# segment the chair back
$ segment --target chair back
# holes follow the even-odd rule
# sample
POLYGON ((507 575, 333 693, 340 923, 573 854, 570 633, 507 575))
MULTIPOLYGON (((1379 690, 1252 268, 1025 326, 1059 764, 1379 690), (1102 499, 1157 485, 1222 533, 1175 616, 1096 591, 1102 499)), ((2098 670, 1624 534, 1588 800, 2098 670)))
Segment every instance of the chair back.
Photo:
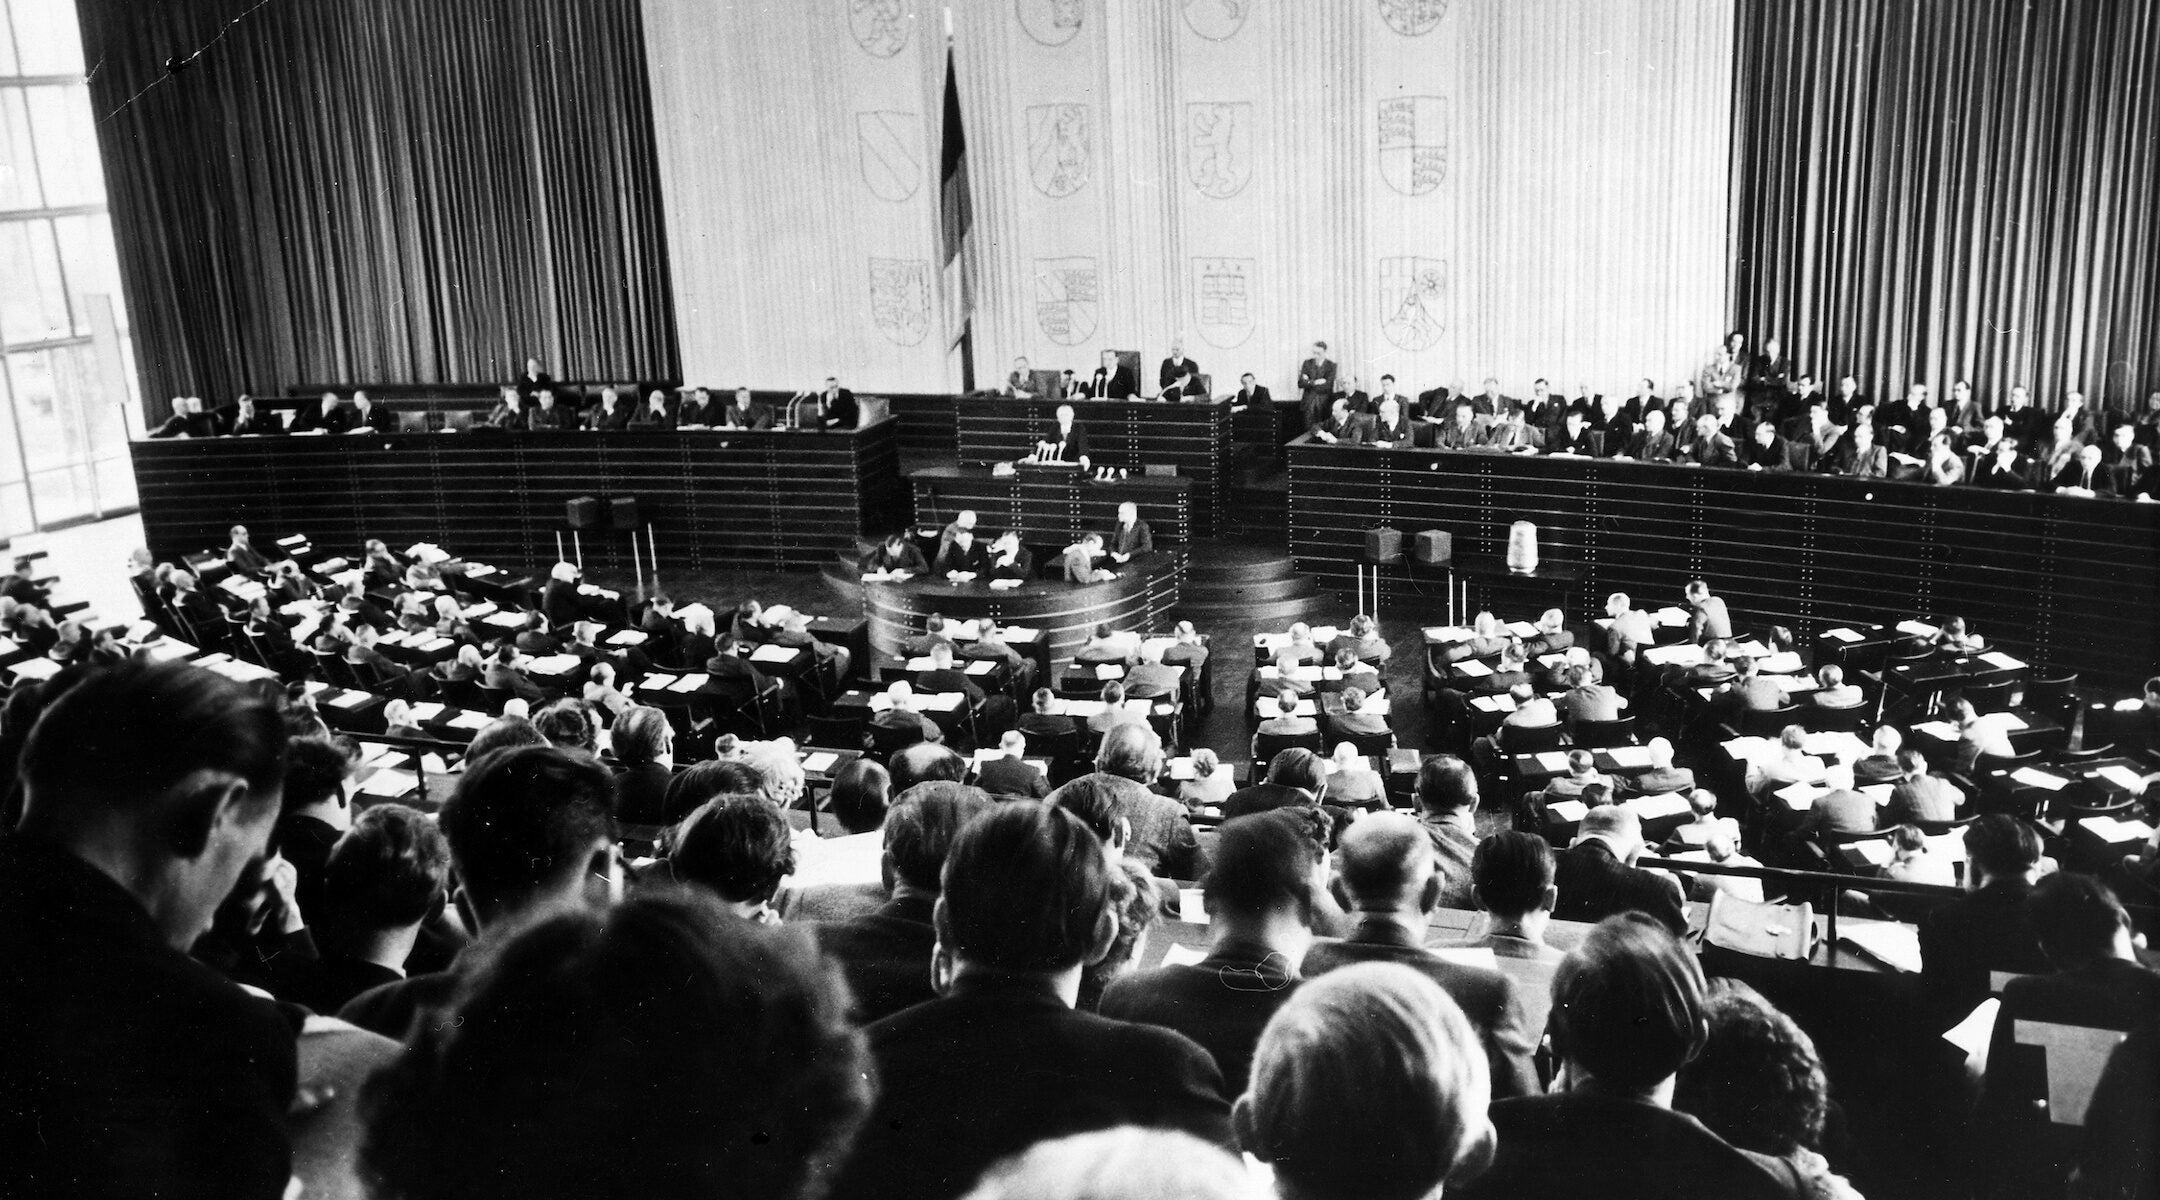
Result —
POLYGON ((1282 751, 1291 748, 1301 748, 1324 754, 1322 736, 1316 731, 1296 735, 1261 733, 1254 736, 1253 757, 1256 762, 1272 762, 1273 758, 1282 751))
POLYGON ((489 686, 478 679, 470 681, 477 703, 477 708, 491 716, 501 716, 508 700, 513 697, 509 689, 489 686))
POLYGON ((1384 757, 1394 748, 1396 741, 1395 733, 1390 732, 1381 733, 1345 734, 1339 740, 1348 742, 1354 746, 1358 754, 1368 757, 1384 757))
POLYGON ((869 745, 866 733, 868 721, 860 718, 843 716, 839 717, 810 715, 806 718, 807 730, 806 745, 832 749, 865 750, 869 745))
POLYGON ((1870 705, 1862 704, 1840 708, 1826 708, 1808 704, 1803 708, 1801 724, 1811 732, 1844 732, 1857 733, 1867 726, 1870 705))
POLYGON ((1501 725, 1497 737, 1502 752, 1509 756, 1549 751, 1561 748, 1565 741, 1565 729, 1560 722, 1539 726, 1501 725))
POLYGON ((1744 709, 1740 715, 1740 731, 1742 735, 1775 738, 1788 725, 1799 723, 1800 709, 1798 705, 1787 705, 1776 709, 1764 710, 1744 709))
POLYGON ((1082 759, 1080 734, 1077 728, 1052 735, 1029 735, 1029 748, 1032 755, 1049 759, 1051 763, 1051 781, 1055 784, 1086 772, 1088 764, 1082 759))
POLYGON ((2061 674, 2029 676, 2024 685, 2024 702, 2026 706, 2047 711, 2067 710, 2074 703, 2079 676, 2076 671, 2061 674))
POLYGON ((2007 711, 2011 706, 2016 686, 2016 680, 2000 680, 1991 682, 1969 685, 1962 690, 1963 697, 1971 702, 1976 712, 1990 713, 2007 711))
POLYGON ((2099 1079, 2115 1050, 2128 1036, 2122 1031, 2023 1019, 2012 1020, 2012 1043, 2017 1047, 2034 1047, 2044 1059, 2045 1108, 2053 1125, 2082 1127, 2099 1079))
POLYGON ((865 727, 870 740, 869 754, 881 763, 889 763, 891 754, 925 740, 919 726, 894 727, 877 724, 873 722, 865 727))
POLYGON ((1912 823, 1925 834, 1931 836, 1939 836, 1971 825, 1977 819, 1976 815, 1948 820, 1935 820, 1915 819, 1912 823))
POLYGON ((1628 746, 1636 744, 1636 719, 1631 715, 1612 720, 1581 719, 1575 723, 1574 740, 1577 745, 1590 748, 1628 746))

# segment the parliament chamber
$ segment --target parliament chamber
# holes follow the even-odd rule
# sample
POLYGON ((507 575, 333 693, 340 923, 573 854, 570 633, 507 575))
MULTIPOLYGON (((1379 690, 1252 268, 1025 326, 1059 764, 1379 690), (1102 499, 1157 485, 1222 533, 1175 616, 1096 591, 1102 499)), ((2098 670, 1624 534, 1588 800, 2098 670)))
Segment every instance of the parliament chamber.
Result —
POLYGON ((1159 1200, 2160 1200, 2160 208, 2160 0, 1289 0, 793 0, 373 0, 353 6, 202 0, 0 0, 0 524, 14 563, 0 598, 0 1195, 396 1200, 1159 1200))

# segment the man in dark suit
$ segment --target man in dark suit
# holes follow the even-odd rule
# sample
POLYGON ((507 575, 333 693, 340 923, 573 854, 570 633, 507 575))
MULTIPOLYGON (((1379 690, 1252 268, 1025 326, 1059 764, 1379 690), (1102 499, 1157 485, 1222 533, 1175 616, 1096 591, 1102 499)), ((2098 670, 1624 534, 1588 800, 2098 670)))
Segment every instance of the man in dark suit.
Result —
POLYGON ((990 545, 988 555, 988 568, 992 578, 1001 579, 1028 580, 1034 577, 1034 556, 1021 542, 1017 531, 1005 530, 990 545))
POLYGON ((1559 427, 1545 442, 1544 453, 1592 457, 1597 456, 1601 448, 1600 436, 1590 425, 1588 412, 1579 407, 1569 407, 1559 427))
POLYGON ((1131 370, 1122 366, 1116 351, 1106 350, 1102 352, 1099 367, 1081 384, 1080 393, 1083 398, 1120 400, 1131 399, 1138 391, 1137 382, 1131 370))
POLYGON ((1147 523, 1139 518, 1136 505, 1128 501, 1120 504, 1115 527, 1106 539, 1106 547, 1113 561, 1121 564, 1129 561, 1134 555, 1153 552, 1152 533, 1147 523))
POLYGON ((1021 715, 1016 722, 1016 728, 1027 736, 1039 740, 1074 735, 1077 727, 1071 717, 1053 711, 1057 705, 1056 695, 1049 687, 1035 689, 1030 696, 1030 711, 1021 715))
POLYGON ((976 681, 955 665, 954 648, 947 643, 930 647, 930 666, 916 675, 914 685, 918 691, 931 694, 948 693, 961 693, 965 695, 971 708, 981 704, 985 698, 985 691, 976 681))
POLYGON ((1742 452, 1743 465, 1750 471, 1782 472, 1802 469, 1801 465, 1796 463, 1793 448, 1772 422, 1764 421, 1756 424, 1742 452))
POLYGON ((350 413, 349 430, 379 433, 395 432, 399 426, 396 412, 374 402, 365 391, 355 390, 351 407, 342 411, 350 413))
POLYGON ((985 791, 997 795, 1040 799, 1050 794, 1050 785, 1042 770, 1025 760, 1027 749, 1026 735, 1014 728, 1005 732, 1000 739, 998 756, 982 761, 976 769, 977 785, 985 791))
POLYGON ((968 1191, 986 1166, 1043 1140, 1125 1125, 1179 1130, 1223 1146, 1232 1143, 1221 1075, 1205 1050, 1178 1033, 1074 1011, 1083 964, 1102 959, 1117 934, 1107 860, 1101 842, 1077 815, 1040 802, 1013 800, 972 820, 959 834, 943 870, 944 889, 935 906, 937 998, 872 1023, 865 1031, 876 1066, 878 1097, 830 1194, 836 1200, 943 1200, 968 1191))
POLYGON ((601 392, 598 402, 584 414, 583 424, 586 429, 598 432, 620 431, 629 428, 634 415, 632 407, 622 402, 618 390, 613 387, 604 387, 601 392))
POLYGON ((721 428, 751 430, 767 430, 773 427, 774 415, 770 405, 755 400, 747 387, 739 387, 734 394, 733 403, 723 411, 720 422, 721 428))
POLYGON ((2103 449, 2096 444, 2080 447, 2076 458, 2064 465, 2051 480, 2051 487, 2056 493, 2090 498, 2115 496, 2114 485, 2103 463, 2103 449))
POLYGON ((1582 819, 1575 844, 1557 856, 1556 876, 1559 898, 1554 917, 1563 920, 1594 922, 1622 911, 1639 911, 1650 915, 1678 935, 1685 933, 1686 924, 1680 888, 1670 877, 1635 868, 1632 864, 1643 848, 1639 821, 1633 810, 1614 804, 1590 809, 1582 819))
POLYGON ((2139 964, 2130 918, 2110 889, 2091 876, 2059 873, 2038 882, 2023 906, 2055 973, 2014 979, 2005 984, 1993 1033, 1976 1126, 1979 1176, 1997 1182, 1994 1194, 2059 1195, 2078 1148, 2077 1129, 2049 1121, 2049 1057, 2075 1054, 2081 1031, 2131 1032, 2160 1017, 2160 974, 2139 964), (2044 1023, 2048 1030, 2018 1029, 2025 1022, 2044 1023))
POLYGON ((1693 955, 1660 926, 1632 912, 1600 923, 1560 965, 1553 981, 1551 1030, 1555 1050, 1565 1065, 1568 1087, 1555 1093, 1496 1100, 1488 1111, 1498 1136, 1495 1156, 1487 1171, 1448 1194, 1485 1200, 1519 1197, 1612 1197, 1633 1200, 1798 1200, 1803 1193, 1795 1172, 1778 1160, 1733 1147, 1692 1117, 1671 1110, 1674 1078, 1705 1042, 1707 984, 1693 955))
POLYGON ((627 422, 627 428, 647 432, 670 431, 678 427, 677 416, 670 407, 665 392, 656 388, 651 391, 645 404, 630 415, 627 422))
POLYGON ((1207 396, 1201 380, 1201 368, 1197 361, 1186 357, 1183 352, 1181 343, 1173 342, 1169 355, 1159 366, 1158 383, 1160 399, 1173 402, 1187 399, 1206 400, 1207 396))
POLYGON ((1324 422, 1335 395, 1336 389, 1337 364, 1328 357, 1328 348, 1326 342, 1316 341, 1312 347, 1310 356, 1300 366, 1298 379, 1305 427, 1309 429, 1324 422))
POLYGON ((991 569, 988 551, 976 541, 971 531, 958 530, 941 550, 932 568, 932 573, 942 576, 957 573, 968 573, 981 577, 991 569))
POLYGON ((920 549, 913 545, 903 531, 889 534, 881 544, 862 559, 860 569, 863 574, 903 571, 916 575, 927 574, 929 568, 920 549))
POLYGON ((533 431, 553 432, 574 431, 579 427, 578 414, 567 406, 560 404, 552 391, 544 391, 538 394, 537 403, 526 411, 526 427, 533 431))
POLYGON ((885 711, 878 713, 871 722, 874 726, 899 732, 903 735, 912 732, 915 741, 942 742, 944 733, 937 723, 914 711, 914 688, 905 680, 896 680, 888 688, 885 694, 889 704, 885 711))
POLYGON ((1184 1034, 1208 1050, 1223 1075, 1227 1095, 1244 1093, 1258 1040, 1270 1017, 1290 997, 1299 980, 1298 967, 1310 946, 1315 915, 1323 903, 1313 878, 1325 855, 1325 828, 1305 813, 1277 810, 1223 827, 1204 886, 1209 947, 1207 956, 1197 963, 1166 965, 1116 979, 1104 991, 1099 1008, 1103 1016, 1160 1026, 1184 1034))
POLYGON ((1686 585, 1683 592, 1683 602, 1689 613, 1688 636, 1698 644, 1716 640, 1732 639, 1733 627, 1724 599, 1713 594, 1705 580, 1693 580, 1686 585))
POLYGON ((0 842, 0 1073, 0 1194, 12 1196, 145 1196, 273 1200, 284 1195, 292 1167, 284 1118, 296 1084, 296 1027, 284 1014, 187 955, 223 900, 247 879, 260 888, 262 858, 277 817, 287 738, 276 708, 258 695, 197 667, 136 661, 88 677, 54 701, 22 753, 24 807, 17 834, 0 842))
POLYGON ((1272 398, 1268 388, 1257 384, 1255 374, 1248 372, 1241 376, 1239 389, 1233 399, 1233 406, 1268 406, 1272 404, 1272 398))
POLYGON ((2108 443, 2102 448, 2102 471, 2109 493, 2127 499, 2136 493, 2138 485, 2153 465, 2152 451, 2136 442, 2137 426, 2130 420, 2118 420, 2111 426, 2108 443))
POLYGON ((553 392, 555 383, 551 376, 542 370, 540 361, 536 358, 528 358, 525 363, 524 370, 513 386, 528 409, 534 406, 537 398, 540 394, 553 392))
MULTIPOLYGON (((2005 433, 2001 438, 1984 447, 1969 473, 1968 478, 1972 486, 2001 490, 2023 490, 2032 487, 2030 462, 2019 452, 2017 437, 2005 433)), ((1991 417, 1988 424, 1992 427, 2000 418, 1991 417)))
POLYGON ((1158 642, 1146 642, 1141 647, 1141 661, 1130 669, 1122 682, 1128 698, 1159 700, 1170 700, 1176 698, 1182 679, 1182 673, 1175 667, 1166 666, 1163 661, 1165 648, 1158 642))
POLYGON ((1073 405, 1061 404, 1055 411, 1055 424, 1044 430, 1038 441, 1038 450, 1050 461, 1080 462, 1089 458, 1088 440, 1084 428, 1077 423, 1073 405))
POLYGON ((1371 414, 1372 410, 1371 397, 1364 391, 1359 389, 1354 374, 1344 373, 1339 380, 1335 398, 1347 403, 1349 410, 1352 414, 1362 418, 1371 414))
POLYGON ((1530 1029, 1513 983, 1499 972, 1452 962, 1429 951, 1424 944, 1426 930, 1443 886, 1428 835, 1415 819, 1405 814, 1382 813, 1364 816, 1342 832, 1335 894, 1354 922, 1345 939, 1318 939, 1304 957, 1303 970, 1309 978, 1355 962, 1397 962, 1427 974, 1455 1000, 1479 1035, 1491 1072, 1492 1095, 1496 1098, 1537 1094, 1540 1088, 1531 1057, 1539 1034, 1530 1029))
POLYGON ((1667 428, 1667 418, 1664 409, 1651 409, 1645 413, 1641 427, 1634 433, 1618 456, 1634 461, 1662 463, 1675 461, 1679 453, 1675 437, 1667 428))
POLYGON ((1964 881, 1968 894, 1929 913, 1919 928, 1923 990, 1937 1028, 1946 1030, 1969 1014, 1991 991, 1991 973, 2044 974, 2052 969, 2025 908, 2038 875, 2042 846, 2035 830, 2013 817, 2000 813, 1984 815, 1966 828, 1963 838, 1968 860, 1964 881))
POLYGON ((852 392, 840 386, 836 377, 828 376, 815 399, 814 411, 803 423, 814 428, 850 430, 857 426, 859 419, 859 407, 852 392))
POLYGON ((1364 440, 1363 419, 1353 412, 1349 398, 1337 397, 1333 400, 1327 418, 1312 429, 1312 438, 1323 443, 1353 445, 1359 444, 1364 440))
POLYGON ((261 410, 251 396, 243 394, 231 405, 219 409, 214 415, 216 432, 223 436, 265 435, 283 433, 283 425, 275 414, 261 410))
POLYGON ((936 998, 932 966, 937 937, 931 922, 946 858, 961 828, 991 806, 981 793, 953 787, 899 800, 888 810, 883 823, 883 870, 891 896, 874 911, 848 920, 815 925, 819 946, 840 966, 855 1002, 855 1020, 866 1024, 936 998))

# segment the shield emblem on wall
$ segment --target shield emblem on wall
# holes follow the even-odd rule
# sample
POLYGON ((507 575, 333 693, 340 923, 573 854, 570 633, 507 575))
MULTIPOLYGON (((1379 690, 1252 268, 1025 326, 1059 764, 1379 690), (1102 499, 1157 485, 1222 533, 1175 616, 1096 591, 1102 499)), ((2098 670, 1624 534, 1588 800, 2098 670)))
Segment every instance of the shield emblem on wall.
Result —
POLYGON ((1405 36, 1422 36, 1436 27, 1447 11, 1449 0, 1377 0, 1380 14, 1391 30, 1405 36))
POLYGON ((909 39, 911 19, 904 0, 848 0, 848 19, 850 31, 858 45, 866 52, 876 57, 891 57, 905 47, 909 39))
POLYGON ((930 306, 928 261, 921 259, 873 258, 869 260, 871 302, 873 319, 880 332, 896 345, 911 346, 921 343, 927 335, 930 306))
POLYGON ((1243 190, 1253 174, 1251 157, 1253 106, 1250 102, 1191 103, 1186 106, 1187 175, 1199 193, 1214 199, 1228 199, 1243 190))
POLYGON ((1053 198, 1062 198, 1072 195, 1087 184, 1091 170, 1091 123, 1089 106, 1077 102, 1028 106, 1026 113, 1028 132, 1030 178, 1039 191, 1053 198))
POLYGON ((1234 36, 1242 27, 1255 0, 1181 0, 1185 22, 1195 34, 1212 41, 1224 41, 1234 36))
POLYGON ((1443 301, 1446 288, 1447 264, 1442 260, 1410 256, 1382 257, 1379 266, 1379 294, 1382 331, 1390 343, 1406 351, 1422 351, 1434 345, 1444 331, 1443 301))
POLYGON ((860 171, 863 179, 873 194, 884 200, 898 202, 911 198, 919 188, 923 171, 923 159, 921 122, 918 114, 886 111, 871 111, 856 114, 860 171))
POLYGON ((1035 305, 1038 328, 1047 339, 1057 345, 1072 346, 1086 341, 1096 332, 1099 316, 1099 270, 1097 258, 1089 257, 1037 258, 1035 277, 1035 305))
POLYGON ((1211 346, 1228 349, 1241 345, 1251 336, 1255 324, 1252 297, 1255 260, 1250 258, 1197 257, 1191 260, 1191 292, 1195 304, 1194 324, 1201 337, 1211 346))
POLYGON ((1447 100, 1441 96, 1395 97, 1378 102, 1377 142, 1380 173, 1391 188, 1404 195, 1422 195, 1436 188, 1445 177, 1447 154, 1447 100))
POLYGON ((1016 0, 1019 23, 1032 39, 1045 46, 1060 46, 1070 41, 1080 29, 1083 19, 1083 0, 1016 0))

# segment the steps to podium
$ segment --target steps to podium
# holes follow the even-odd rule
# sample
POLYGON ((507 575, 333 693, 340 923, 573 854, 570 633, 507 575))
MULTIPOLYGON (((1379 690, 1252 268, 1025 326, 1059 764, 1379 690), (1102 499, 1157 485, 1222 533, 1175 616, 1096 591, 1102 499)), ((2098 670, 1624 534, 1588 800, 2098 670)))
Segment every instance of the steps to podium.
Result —
POLYGON ((1210 621, 1229 619, 1270 622, 1288 622, 1336 612, 1341 605, 1338 598, 1321 590, 1311 578, 1301 573, 1289 557, 1277 549, 1211 539, 1193 544, 1178 616, 1206 629, 1210 621))

